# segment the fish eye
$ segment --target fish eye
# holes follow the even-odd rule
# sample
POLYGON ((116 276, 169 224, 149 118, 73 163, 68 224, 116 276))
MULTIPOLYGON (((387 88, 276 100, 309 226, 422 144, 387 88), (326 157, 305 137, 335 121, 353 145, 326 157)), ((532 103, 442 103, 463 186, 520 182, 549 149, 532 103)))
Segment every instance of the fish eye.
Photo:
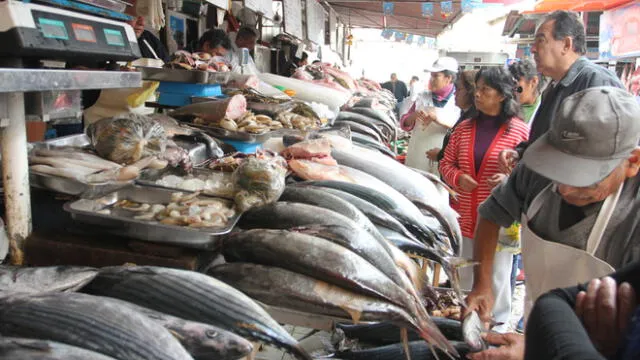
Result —
POLYGON ((206 336, 210 338, 214 338, 218 336, 218 335, 217 331, 211 330, 206 330, 205 333, 206 336))

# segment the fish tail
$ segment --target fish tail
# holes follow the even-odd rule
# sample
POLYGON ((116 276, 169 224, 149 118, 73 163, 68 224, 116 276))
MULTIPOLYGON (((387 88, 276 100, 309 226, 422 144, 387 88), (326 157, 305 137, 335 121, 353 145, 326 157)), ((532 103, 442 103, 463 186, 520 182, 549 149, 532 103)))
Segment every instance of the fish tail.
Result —
POLYGON ((411 360, 411 353, 409 345, 409 340, 407 328, 402 328, 400 329, 400 333, 402 344, 405 354, 405 356, 406 360, 411 360))

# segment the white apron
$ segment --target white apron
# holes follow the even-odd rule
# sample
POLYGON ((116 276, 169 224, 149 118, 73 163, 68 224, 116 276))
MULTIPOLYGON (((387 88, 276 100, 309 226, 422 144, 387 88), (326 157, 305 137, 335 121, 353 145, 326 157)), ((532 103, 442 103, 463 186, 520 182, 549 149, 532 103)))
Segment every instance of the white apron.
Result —
POLYGON ((526 278, 525 319, 527 318, 536 299, 544 293, 554 289, 575 286, 589 281, 594 278, 599 278, 614 272, 614 268, 604 261, 594 256, 611 217, 615 209, 622 190, 622 184, 617 191, 606 198, 599 212, 587 242, 586 251, 562 244, 546 240, 536 235, 528 226, 529 220, 533 218, 541 208, 543 201, 542 194, 548 191, 554 191, 555 187, 550 185, 534 198, 526 214, 523 214, 521 221, 523 262, 526 278))
MULTIPOLYGON (((426 156, 426 152, 433 148, 441 148, 448 128, 434 122, 424 126, 420 121, 416 121, 415 127, 412 131, 407 152, 406 162, 407 166, 417 168, 431 173, 439 177, 438 163, 430 161, 426 156)), ((454 125, 460 115, 460 110, 455 104, 454 96, 452 95, 443 108, 435 108, 433 104, 432 95, 430 92, 423 92, 418 97, 415 103, 416 104, 415 111, 425 110, 433 106, 440 122, 447 123, 450 127, 454 125)))

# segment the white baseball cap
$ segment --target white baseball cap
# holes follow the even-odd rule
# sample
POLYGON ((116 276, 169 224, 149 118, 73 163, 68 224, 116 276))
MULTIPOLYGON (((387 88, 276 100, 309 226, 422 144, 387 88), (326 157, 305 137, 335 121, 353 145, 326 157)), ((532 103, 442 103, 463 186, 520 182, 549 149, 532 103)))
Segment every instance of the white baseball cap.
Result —
POLYGON ((447 70, 456 73, 458 72, 458 63, 456 59, 452 57, 440 57, 429 67, 425 68, 425 72, 441 72, 447 70))

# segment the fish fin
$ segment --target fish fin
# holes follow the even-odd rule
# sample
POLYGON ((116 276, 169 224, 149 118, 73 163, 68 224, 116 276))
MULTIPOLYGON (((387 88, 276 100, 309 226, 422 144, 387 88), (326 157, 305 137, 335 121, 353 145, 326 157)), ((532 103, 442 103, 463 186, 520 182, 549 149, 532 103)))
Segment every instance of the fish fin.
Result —
POLYGON ((437 354, 437 353, 432 344, 428 343, 428 346, 432 354, 436 360, 440 360, 438 355, 437 354))
POLYGON ((405 356, 406 360, 411 360, 411 354, 409 344, 408 336, 408 332, 406 327, 404 327, 400 329, 400 334, 403 347, 405 354, 405 356))

